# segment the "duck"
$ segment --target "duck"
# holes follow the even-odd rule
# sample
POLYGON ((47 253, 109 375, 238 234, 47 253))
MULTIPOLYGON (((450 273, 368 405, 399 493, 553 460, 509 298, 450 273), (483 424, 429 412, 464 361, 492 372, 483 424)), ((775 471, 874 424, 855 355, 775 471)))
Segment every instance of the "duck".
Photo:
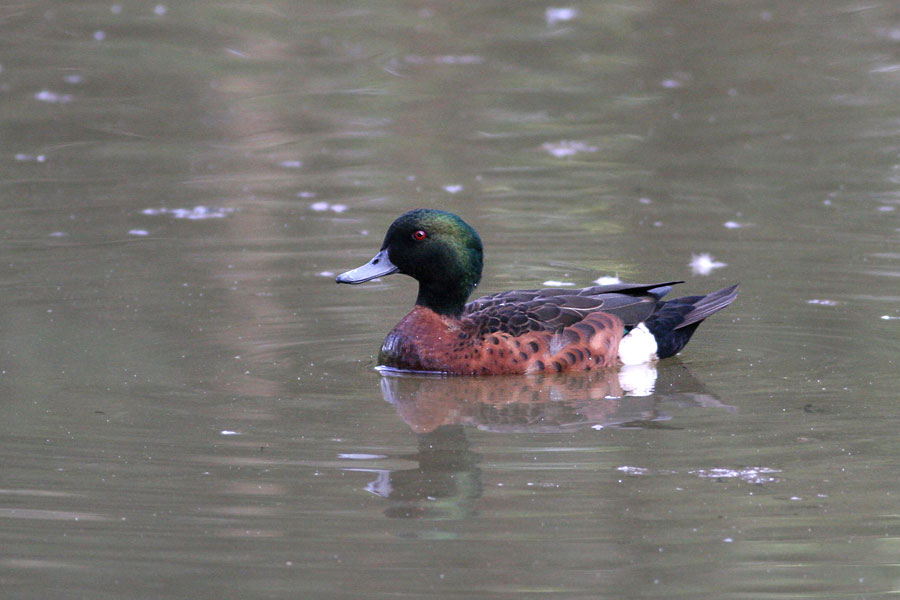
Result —
POLYGON ((662 300, 679 281, 644 284, 619 283, 581 288, 552 288, 507 291, 468 300, 481 281, 484 249, 479 234, 458 215, 442 210, 422 208, 403 213, 389 226, 380 249, 370 261, 335 277, 338 284, 360 284, 399 272, 418 281, 418 293, 413 309, 387 334, 378 356, 379 369, 459 375, 505 375, 581 371, 654 362, 680 353, 702 321, 731 304, 738 295, 738 283, 708 294, 662 300))

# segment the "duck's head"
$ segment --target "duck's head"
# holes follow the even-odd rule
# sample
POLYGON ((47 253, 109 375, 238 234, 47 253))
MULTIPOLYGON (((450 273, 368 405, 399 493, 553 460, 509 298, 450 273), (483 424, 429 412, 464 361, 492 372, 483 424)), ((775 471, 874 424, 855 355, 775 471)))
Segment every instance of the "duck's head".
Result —
POLYGON ((476 231, 455 214, 433 209, 416 209, 402 215, 389 227, 380 251, 374 258, 359 268, 344 273, 335 278, 338 283, 358 284, 397 272, 411 276, 419 282, 419 292, 416 303, 432 309, 441 314, 459 315, 468 297, 480 281, 483 261, 482 243, 476 231))

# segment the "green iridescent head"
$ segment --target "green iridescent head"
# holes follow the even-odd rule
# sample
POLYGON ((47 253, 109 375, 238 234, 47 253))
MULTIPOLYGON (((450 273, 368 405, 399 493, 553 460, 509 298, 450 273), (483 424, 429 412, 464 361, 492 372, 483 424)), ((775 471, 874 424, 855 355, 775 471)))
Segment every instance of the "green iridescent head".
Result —
POLYGON ((481 279, 483 260, 483 247, 477 232, 455 214, 433 209, 416 209, 401 215, 388 229, 380 251, 368 264, 338 276, 338 283, 359 283, 396 272, 411 276, 419 282, 419 292, 416 303, 432 309, 441 314, 460 315, 466 301, 481 279))

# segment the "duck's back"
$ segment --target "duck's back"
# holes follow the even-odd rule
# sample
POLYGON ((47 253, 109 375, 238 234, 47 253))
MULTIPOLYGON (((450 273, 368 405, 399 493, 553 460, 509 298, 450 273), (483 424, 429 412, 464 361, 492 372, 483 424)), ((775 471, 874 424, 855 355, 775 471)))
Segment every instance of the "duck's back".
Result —
POLYGON ((533 290, 520 290, 504 292, 479 298, 465 305, 463 316, 479 323, 484 333, 502 332, 517 335, 533 331, 559 331, 583 320, 592 313, 600 311, 618 317, 628 329, 644 321, 656 310, 662 299, 678 281, 652 284, 618 284, 575 289, 548 288, 533 290))

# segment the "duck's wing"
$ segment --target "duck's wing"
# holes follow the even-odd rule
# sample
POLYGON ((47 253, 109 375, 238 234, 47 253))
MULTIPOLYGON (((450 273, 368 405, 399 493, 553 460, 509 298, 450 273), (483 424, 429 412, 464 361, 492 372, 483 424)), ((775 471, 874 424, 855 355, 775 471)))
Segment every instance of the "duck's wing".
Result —
POLYGON ((556 331, 579 322, 592 312, 601 311, 615 315, 629 327, 641 322, 651 315, 664 295, 671 289, 671 285, 682 282, 675 281, 655 284, 619 284, 578 289, 565 289, 553 288, 504 292, 476 299, 465 306, 463 316, 477 324, 481 333, 502 332, 517 335, 532 331, 556 331))

